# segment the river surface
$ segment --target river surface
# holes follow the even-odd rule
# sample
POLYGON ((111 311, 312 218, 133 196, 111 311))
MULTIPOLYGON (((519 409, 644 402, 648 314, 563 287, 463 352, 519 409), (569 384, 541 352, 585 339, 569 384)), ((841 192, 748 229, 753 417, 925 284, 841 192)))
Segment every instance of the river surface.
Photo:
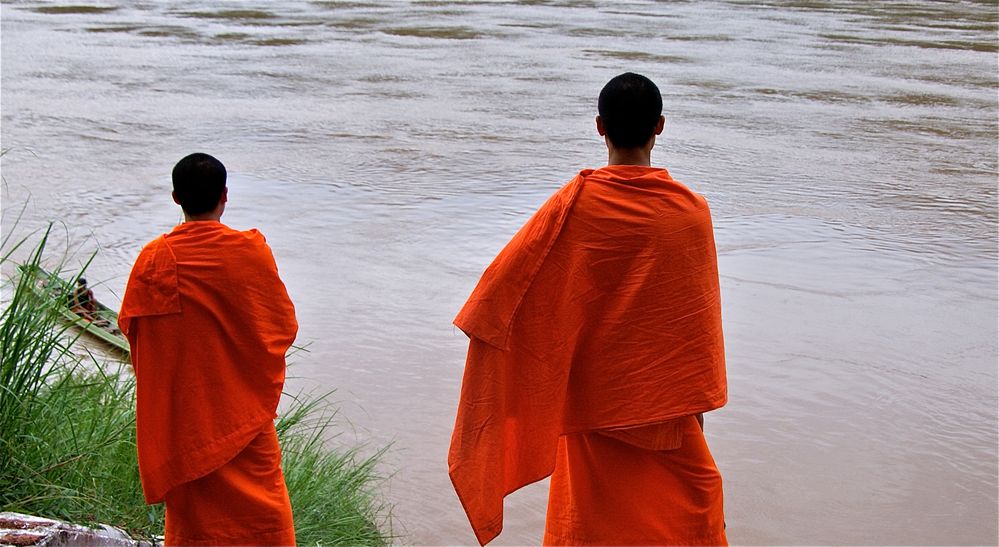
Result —
MULTIPOLYGON (((2 2, 2 201, 4 233, 27 233, 53 220, 72 265, 98 250, 88 275, 99 298, 116 306, 139 248, 181 218, 169 196, 171 167, 185 154, 203 150, 219 157, 231 172, 227 224, 265 232, 296 305, 308 353, 296 356, 288 389, 336 390, 344 432, 329 444, 366 442, 371 450, 392 444, 382 464, 382 500, 394 506, 392 528, 400 544, 467 544, 475 542, 446 475, 446 458, 467 340, 449 323, 492 257, 543 200, 581 168, 603 166, 607 156, 593 124, 597 91, 609 78, 628 69, 648 75, 662 87, 668 124, 652 158, 712 202, 719 248, 730 386, 730 405, 707 416, 707 438, 725 478, 728 535, 734 544, 995 544, 997 540, 997 91, 997 7, 995 2, 740 1, 230 2, 2 2)), ((537 544, 543 527, 547 485, 543 481, 508 498, 506 528, 498 544, 537 544)))

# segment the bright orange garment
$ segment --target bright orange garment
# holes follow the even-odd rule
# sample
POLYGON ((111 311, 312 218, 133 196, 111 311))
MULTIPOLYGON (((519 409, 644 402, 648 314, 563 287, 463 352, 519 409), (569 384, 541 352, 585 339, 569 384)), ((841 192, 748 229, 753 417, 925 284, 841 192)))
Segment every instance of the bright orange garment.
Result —
POLYGON ((267 424, 242 452, 218 469, 203 477, 177 486, 166 493, 166 525, 165 544, 186 546, 207 545, 295 545, 295 532, 288 495, 280 465, 280 449, 274 424, 267 424))
POLYGON ((555 469, 552 474, 544 540, 545 545, 726 545, 724 523, 721 478, 706 444, 700 426, 692 415, 662 424, 678 436, 676 446, 668 450, 648 450, 600 432, 570 434, 560 437, 555 469))
MULTIPOLYGON (((298 332, 294 310, 264 237, 256 231, 240 232, 214 221, 187 222, 148 244, 141 252, 131 272, 118 321, 131 345, 131 355, 137 381, 137 439, 140 475, 147 504, 166 501, 170 512, 170 493, 178 487, 214 473, 242 453, 274 419, 285 376, 285 354, 298 332)), ((238 522, 221 520, 216 525, 220 543, 232 543, 238 522)), ((204 489, 203 506, 230 505, 233 501, 220 493, 212 498, 212 489, 204 489)), ((245 483, 246 496, 265 495, 278 485, 245 483)), ((270 466, 280 470, 280 451, 270 456, 270 466)), ((192 536, 183 530, 167 530, 167 535, 192 536)), ((290 522, 290 505, 283 508, 290 522)))
POLYGON ((553 473, 560 435, 655 424, 715 409, 727 402, 716 255, 709 212, 705 200, 671 178, 666 170, 634 166, 610 166, 597 170, 585 170, 550 198, 492 262, 454 323, 471 337, 458 413, 449 453, 449 475, 480 543, 485 544, 502 530, 503 496, 553 473))

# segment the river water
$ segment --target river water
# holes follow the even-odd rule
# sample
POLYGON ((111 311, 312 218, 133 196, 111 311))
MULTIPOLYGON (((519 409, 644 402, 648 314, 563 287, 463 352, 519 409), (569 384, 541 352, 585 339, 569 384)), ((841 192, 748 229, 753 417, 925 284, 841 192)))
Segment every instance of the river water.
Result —
MULTIPOLYGON (((99 3, 2 2, 3 229, 18 234, 58 220, 61 245, 79 249, 70 262, 99 250, 88 274, 100 299, 116 305, 139 247, 180 219, 169 197, 169 169, 192 150, 216 154, 230 170, 230 202, 224 221, 237 228, 259 227, 268 237, 297 308, 307 354, 296 356, 288 389, 336 389, 345 431, 331 445, 364 441, 372 450, 392 444, 381 466, 383 500, 394 506, 392 528, 402 544, 468 544, 474 541, 446 475, 446 457, 467 340, 449 323, 493 255, 546 197, 581 168, 602 166, 607 156, 593 126, 596 94, 608 78, 627 70, 645 73, 663 89, 667 126, 652 159, 709 199, 716 219, 730 381, 730 404, 707 417, 707 437, 725 478, 729 539, 736 544, 996 544, 997 538, 997 45, 996 2, 736 1, 222 2, 106 0, 99 3)), ((547 485, 540 483, 509 497, 502 544, 538 543, 543 525, 547 485)))

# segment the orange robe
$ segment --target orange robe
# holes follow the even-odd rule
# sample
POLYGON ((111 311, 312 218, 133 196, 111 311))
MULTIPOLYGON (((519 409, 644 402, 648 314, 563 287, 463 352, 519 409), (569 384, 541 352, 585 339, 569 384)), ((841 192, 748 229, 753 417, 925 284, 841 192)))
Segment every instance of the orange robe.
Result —
POLYGON ((626 436, 613 435, 610 431, 564 435, 560 439, 555 469, 552 474, 544 539, 545 545, 726 545, 727 541, 724 530, 721 478, 706 444, 700 425, 692 415, 649 427, 622 431, 626 436), (648 447, 666 440, 668 446, 648 447))
POLYGON ((297 332, 295 313, 264 237, 255 230, 240 232, 214 221, 185 222, 142 249, 130 275, 119 316, 119 326, 129 339, 137 384, 137 443, 140 476, 147 503, 167 502, 166 540, 168 544, 294 544, 294 529, 273 423, 285 376, 285 355, 297 332))
MULTIPOLYGON (((590 482, 585 497, 596 499, 632 498, 634 506, 663 506, 686 492, 666 487, 661 460, 638 457, 675 421, 725 405, 727 398, 716 253, 707 201, 671 178, 666 170, 634 166, 610 166, 597 170, 585 170, 553 195, 511 240, 485 272, 454 323, 471 337, 449 457, 449 474, 479 542, 484 545, 502 531, 503 496, 551 474, 561 458, 570 472, 580 468, 578 440, 611 431, 614 449, 589 443, 590 472, 610 479, 590 482), (634 451, 631 471, 640 483, 651 479, 648 487, 632 491, 614 470, 620 449, 634 451)), ((548 540, 587 543, 724 542, 720 477, 712 487, 715 494, 684 502, 708 524, 695 528, 664 525, 656 529, 626 530, 610 521, 595 533, 551 526, 548 540)), ((699 433, 685 430, 673 459, 692 468, 715 469, 699 433)), ((603 505, 590 506, 577 494, 578 523, 603 519, 603 505)), ((553 507, 568 507, 573 500, 559 500, 571 492, 554 479, 553 507)), ((674 473, 681 480, 691 479, 690 474, 674 473)))

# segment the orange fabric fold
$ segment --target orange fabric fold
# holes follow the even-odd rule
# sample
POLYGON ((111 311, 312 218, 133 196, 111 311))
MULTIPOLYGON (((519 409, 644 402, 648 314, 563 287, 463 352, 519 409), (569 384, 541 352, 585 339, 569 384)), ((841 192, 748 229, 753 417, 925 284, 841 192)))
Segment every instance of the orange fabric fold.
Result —
POLYGON ((485 545, 502 530, 503 496, 552 473, 560 435, 654 424, 714 409, 724 405, 727 397, 716 254, 709 211, 705 199, 671 178, 665 169, 631 166, 610 166, 597 170, 585 170, 550 198, 513 238, 485 272, 454 323, 471 338, 449 455, 449 474, 479 542, 485 545))
POLYGON ((187 222, 148 244, 141 252, 131 272, 119 316, 119 326, 129 339, 137 384, 137 442, 140 476, 147 503, 161 503, 171 489, 217 470, 245 449, 266 425, 274 420, 285 377, 285 355, 297 332, 294 308, 278 275, 276 264, 263 236, 255 230, 240 232, 214 221, 187 222))
POLYGON ((691 415, 667 423, 678 435, 677 445, 669 450, 649 450, 642 447, 645 439, 639 439, 639 445, 600 432, 565 435, 560 438, 555 469, 552 474, 544 540, 545 545, 726 545, 723 505, 722 481, 696 419, 691 415))
POLYGON ((189 546, 210 545, 246 546, 251 545, 286 546, 295 544, 295 532, 288 494, 280 464, 280 450, 274 424, 267 424, 241 452, 223 466, 203 477, 180 485, 170 490, 166 496, 166 527, 165 544, 189 546))

